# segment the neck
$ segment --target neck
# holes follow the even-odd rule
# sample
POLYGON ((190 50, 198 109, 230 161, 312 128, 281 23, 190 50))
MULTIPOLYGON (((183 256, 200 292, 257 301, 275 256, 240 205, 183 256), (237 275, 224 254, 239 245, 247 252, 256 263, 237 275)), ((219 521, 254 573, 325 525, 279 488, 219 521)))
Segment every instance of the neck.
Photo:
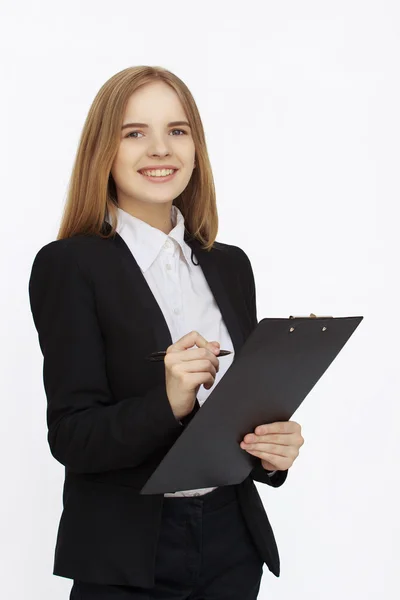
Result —
POLYGON ((129 202, 119 201, 118 204, 121 209, 135 217, 147 223, 151 226, 167 234, 173 229, 174 225, 171 218, 171 213, 172 201, 164 204, 159 204, 137 203, 130 200, 129 202))

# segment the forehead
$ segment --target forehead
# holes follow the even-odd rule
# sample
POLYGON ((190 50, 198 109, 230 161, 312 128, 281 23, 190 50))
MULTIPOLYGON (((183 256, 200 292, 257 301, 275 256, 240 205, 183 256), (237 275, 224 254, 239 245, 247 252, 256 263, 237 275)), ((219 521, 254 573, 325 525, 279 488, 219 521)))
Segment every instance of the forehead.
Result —
POLYGON ((127 103, 124 118, 124 122, 129 119, 130 120, 142 121, 147 123, 167 120, 171 121, 185 118, 185 114, 180 101, 175 91, 168 85, 163 82, 152 82, 135 91, 130 97, 127 103))

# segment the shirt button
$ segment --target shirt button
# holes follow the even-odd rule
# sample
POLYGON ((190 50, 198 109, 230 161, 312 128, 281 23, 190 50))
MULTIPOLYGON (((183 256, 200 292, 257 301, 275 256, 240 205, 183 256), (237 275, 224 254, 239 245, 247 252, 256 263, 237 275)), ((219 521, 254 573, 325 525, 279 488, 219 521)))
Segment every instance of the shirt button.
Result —
POLYGON ((164 244, 164 248, 169 248, 171 247, 171 243, 168 239, 164 244))
POLYGON ((173 267, 169 264, 167 264, 166 267, 167 270, 171 270, 172 268, 173 267))
POLYGON ((178 315, 179 313, 180 315, 180 309, 176 308, 175 308, 173 312, 178 315))

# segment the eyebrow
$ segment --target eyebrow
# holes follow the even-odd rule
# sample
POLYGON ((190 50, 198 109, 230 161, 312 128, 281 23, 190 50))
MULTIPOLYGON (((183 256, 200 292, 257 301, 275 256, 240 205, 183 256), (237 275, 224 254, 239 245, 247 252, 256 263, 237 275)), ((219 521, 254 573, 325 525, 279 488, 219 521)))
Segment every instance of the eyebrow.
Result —
MULTIPOLYGON (((137 127, 148 128, 149 126, 148 124, 142 123, 127 123, 122 126, 121 129, 122 130, 129 127, 137 127)), ((189 127, 190 128, 189 122, 185 121, 174 121, 167 124, 168 127, 185 125, 189 127)))

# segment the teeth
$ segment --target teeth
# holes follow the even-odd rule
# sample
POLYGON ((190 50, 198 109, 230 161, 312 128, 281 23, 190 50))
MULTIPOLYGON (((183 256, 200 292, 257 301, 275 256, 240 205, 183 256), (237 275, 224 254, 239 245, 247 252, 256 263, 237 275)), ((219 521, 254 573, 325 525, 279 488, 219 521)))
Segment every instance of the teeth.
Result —
POLYGON ((142 171, 142 172, 144 175, 153 176, 166 176, 175 172, 174 171, 173 169, 161 169, 163 170, 146 171, 142 171))

